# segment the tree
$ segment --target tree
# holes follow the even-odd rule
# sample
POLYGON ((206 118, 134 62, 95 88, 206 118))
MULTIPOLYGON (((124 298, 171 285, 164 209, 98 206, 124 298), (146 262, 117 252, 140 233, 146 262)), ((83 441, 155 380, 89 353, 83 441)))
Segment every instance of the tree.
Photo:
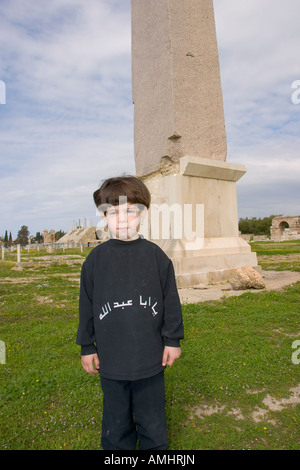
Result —
POLYGON ((11 246, 13 244, 12 240, 12 236, 11 231, 8 238, 8 232, 6 229, 5 234, 5 235, 3 239, 4 244, 7 248, 7 246, 11 246))
POLYGON ((269 236, 270 234, 270 228, 272 223, 272 219, 276 216, 272 215, 270 217, 266 217, 262 219, 260 218, 253 217, 252 219, 247 218, 243 219, 243 218, 239 219, 239 229, 243 235, 244 234, 265 235, 269 236))
POLYGON ((39 243, 43 243, 43 234, 42 236, 41 232, 36 232, 36 236, 33 238, 33 242, 41 244, 39 243))
POLYGON ((55 233, 55 241, 57 241, 65 235, 65 232, 61 229, 55 233))
POLYGON ((17 239, 15 240, 15 244, 26 245, 28 244, 29 233, 28 226, 23 225, 19 231, 18 232, 17 239))

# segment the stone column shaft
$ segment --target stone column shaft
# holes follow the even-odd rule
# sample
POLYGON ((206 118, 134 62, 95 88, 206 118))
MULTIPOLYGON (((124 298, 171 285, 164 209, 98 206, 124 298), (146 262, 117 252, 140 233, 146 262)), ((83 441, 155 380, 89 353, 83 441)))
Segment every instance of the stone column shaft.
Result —
MULTIPOLYGON (((227 151, 223 104, 213 4, 213 0, 132 0, 132 70, 134 115, 134 134, 136 173, 140 176, 145 176, 178 161, 183 156, 188 156, 225 161, 227 151)), ((169 171, 177 172, 176 166, 169 171)))

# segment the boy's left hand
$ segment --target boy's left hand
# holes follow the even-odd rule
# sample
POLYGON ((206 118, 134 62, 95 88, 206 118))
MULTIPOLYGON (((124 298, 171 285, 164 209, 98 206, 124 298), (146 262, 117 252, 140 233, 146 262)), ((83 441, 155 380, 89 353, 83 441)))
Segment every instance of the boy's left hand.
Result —
POLYGON ((181 348, 179 347, 175 347, 165 346, 162 361, 162 366, 166 366, 167 365, 172 366, 175 361, 176 360, 180 357, 181 353, 181 348))

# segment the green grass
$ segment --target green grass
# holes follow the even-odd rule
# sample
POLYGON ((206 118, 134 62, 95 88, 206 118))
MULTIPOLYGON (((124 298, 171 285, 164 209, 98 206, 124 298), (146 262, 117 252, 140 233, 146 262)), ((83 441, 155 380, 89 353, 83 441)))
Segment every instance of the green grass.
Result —
MULTIPOLYGON (((210 449, 299 449, 299 405, 286 404, 280 411, 272 411, 263 400, 269 395, 275 400, 290 399, 292 388, 300 383, 300 365, 292 363, 293 343, 299 336, 299 304, 300 282, 279 292, 249 293, 212 302, 183 306, 185 333, 180 361, 166 371, 166 408, 171 450, 210 449), (265 413, 257 423, 254 419, 254 413, 260 409, 265 413)), ((71 264, 58 263, 26 265, 21 272, 12 270, 14 263, 0 262, 0 338, 6 344, 6 364, 0 364, 0 449, 101 449, 100 442, 102 403, 102 394, 98 376, 87 375, 81 367, 79 347, 75 343, 78 318, 78 304, 80 263, 71 264)))
POLYGON ((300 272, 300 240, 290 240, 292 241, 272 242, 266 242, 262 241, 250 243, 252 251, 256 252, 257 254, 259 264, 264 270, 289 271, 300 272))
POLYGON ((186 338, 183 344, 183 355, 175 370, 168 371, 171 381, 167 389, 172 398, 168 403, 169 410, 176 404, 176 419, 170 422, 171 435, 174 436, 174 447, 181 445, 180 449, 296 449, 299 445, 299 432, 296 424, 297 410, 290 407, 279 413, 269 411, 262 401, 268 394, 278 399, 289 395, 289 389, 298 384, 300 379, 299 366, 291 362, 293 336, 299 329, 299 301, 300 285, 298 284, 280 293, 246 294, 213 304, 189 305, 184 307, 185 330, 186 338), (202 419, 197 416, 197 412, 215 406, 224 408, 222 412, 212 414, 202 419), (258 407, 268 411, 265 419, 257 423, 253 419, 253 414, 258 407), (237 408, 244 418, 238 419, 228 413, 237 408), (175 389, 172 394, 172 385, 175 389))

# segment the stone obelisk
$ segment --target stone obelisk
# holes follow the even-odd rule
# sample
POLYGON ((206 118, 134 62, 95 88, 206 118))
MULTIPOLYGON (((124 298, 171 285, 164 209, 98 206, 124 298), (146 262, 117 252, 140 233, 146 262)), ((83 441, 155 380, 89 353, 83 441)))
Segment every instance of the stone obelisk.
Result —
MULTIPOLYGON (((248 264, 257 266, 256 256, 239 236, 236 190, 236 182, 245 174, 246 168, 242 165, 226 163, 227 147, 221 83, 213 4, 213 0, 132 0, 132 73, 134 116, 134 143, 136 174, 143 178, 150 190, 153 204, 157 207, 164 205, 171 207, 193 207, 190 217, 195 217, 195 207, 202 207, 202 226, 193 244, 184 236, 175 236, 174 218, 170 218, 170 237, 157 238, 153 240, 161 246, 173 260, 178 281, 181 286, 226 279, 232 269, 248 264)), ((145 236, 151 239, 159 232, 158 221, 151 217, 145 236)))

